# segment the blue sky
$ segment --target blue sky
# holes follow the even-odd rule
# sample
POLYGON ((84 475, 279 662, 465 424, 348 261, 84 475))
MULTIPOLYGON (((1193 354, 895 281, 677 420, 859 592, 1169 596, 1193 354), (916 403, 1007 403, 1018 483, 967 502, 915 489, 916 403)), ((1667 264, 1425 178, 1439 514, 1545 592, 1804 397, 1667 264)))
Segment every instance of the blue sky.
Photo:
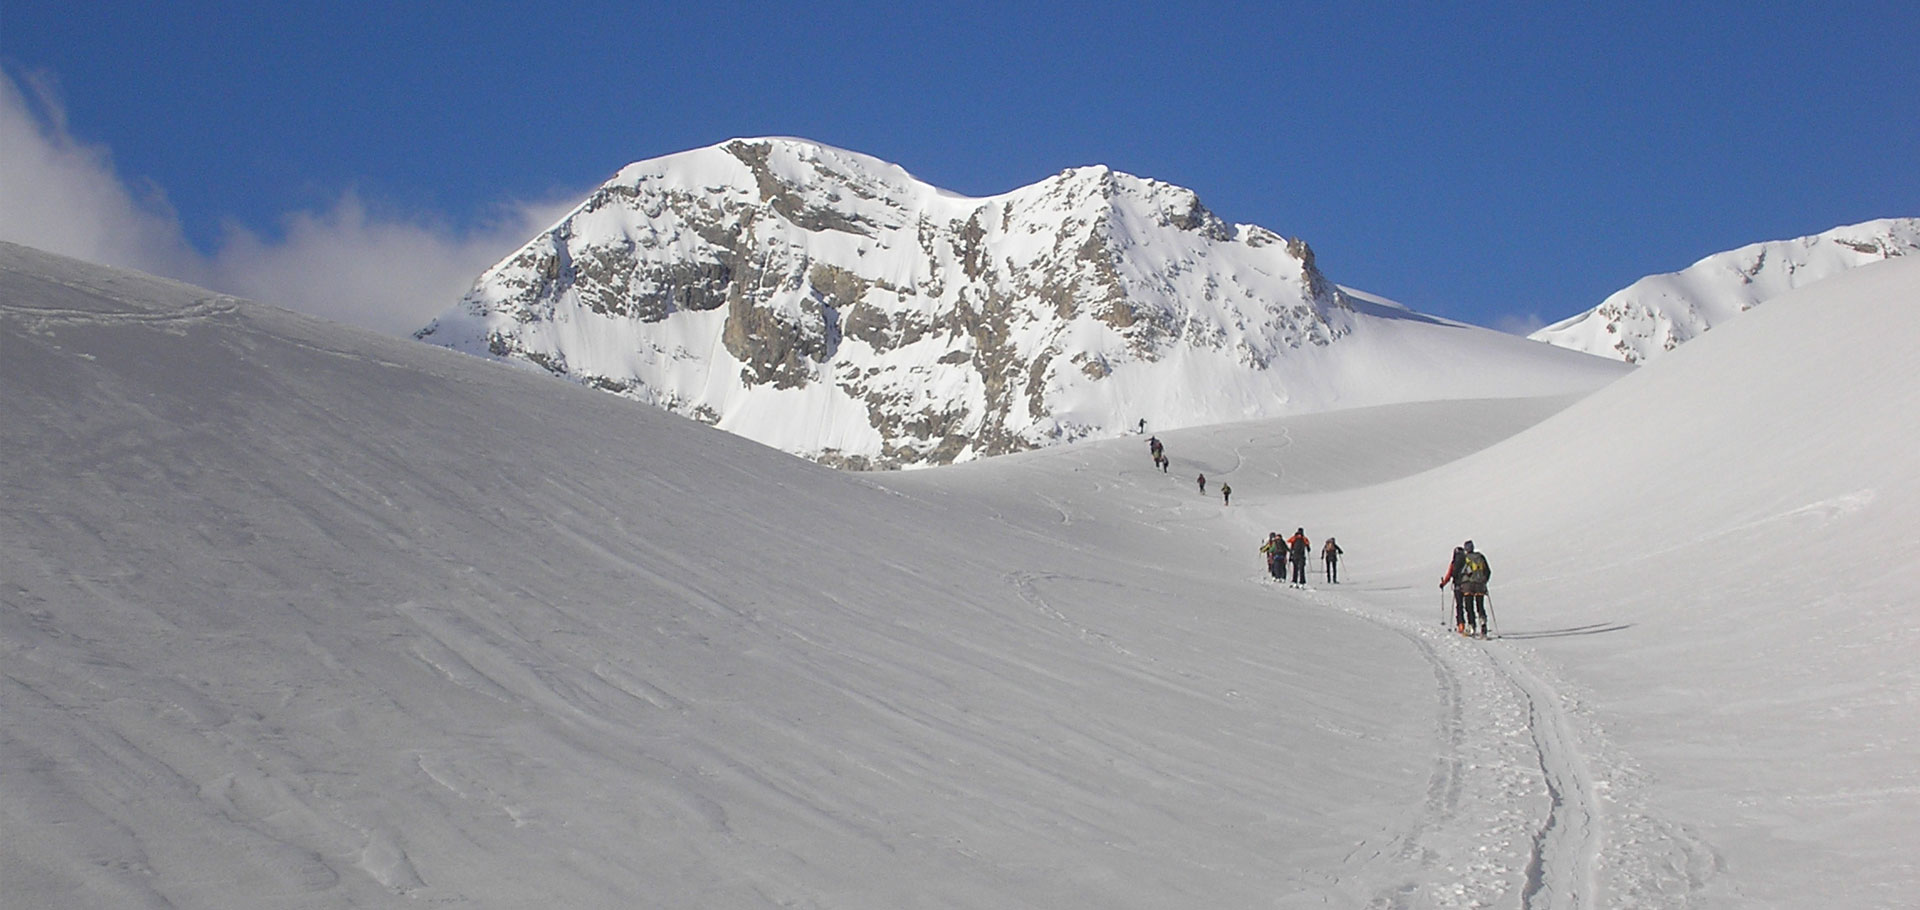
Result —
POLYGON ((1711 252, 1882 217, 1920 215, 1920 4, 984 3, 85 3, 9 0, 0 9, 0 63, 6 71, 0 237, 164 273, 398 332, 453 303, 476 273, 527 238, 540 222, 629 162, 747 135, 797 135, 882 157, 943 188, 974 195, 1002 192, 1076 165, 1098 164, 1191 187, 1221 216, 1307 239, 1330 278, 1439 314, 1509 330, 1574 314, 1644 274, 1678 269, 1711 252), (329 312, 329 300, 378 298, 329 312))

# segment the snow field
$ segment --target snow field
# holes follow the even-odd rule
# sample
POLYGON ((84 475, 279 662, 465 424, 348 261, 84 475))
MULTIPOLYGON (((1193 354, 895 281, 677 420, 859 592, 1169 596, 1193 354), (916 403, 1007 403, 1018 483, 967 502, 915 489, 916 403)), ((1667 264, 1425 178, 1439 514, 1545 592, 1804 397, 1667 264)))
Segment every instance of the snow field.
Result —
POLYGON ((365 906, 1307 907, 1899 907, 1920 882, 1909 856, 1916 829, 1915 567, 1917 262, 1864 267, 1758 310, 1586 399, 1444 400, 1162 432, 1173 470, 1153 470, 1140 436, 901 475, 842 475, 586 389, 151 279, 0 246, 0 482, 0 880, 26 906, 360 907, 365 906), (1490 554, 1501 640, 1470 642, 1440 628, 1438 578, 1450 546, 1471 535, 1490 554), (1342 585, 1267 584, 1255 549, 1267 531, 1300 528, 1347 548, 1342 585))

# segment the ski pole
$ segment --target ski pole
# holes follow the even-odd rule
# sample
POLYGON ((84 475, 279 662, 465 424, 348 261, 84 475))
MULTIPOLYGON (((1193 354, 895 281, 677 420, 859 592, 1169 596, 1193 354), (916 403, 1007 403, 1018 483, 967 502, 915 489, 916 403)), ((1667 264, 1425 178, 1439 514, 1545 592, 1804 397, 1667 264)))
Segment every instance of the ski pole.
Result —
POLYGON ((1498 628, 1490 595, 1483 595, 1483 602, 1486 612, 1486 619, 1489 639, 1498 637, 1498 628))

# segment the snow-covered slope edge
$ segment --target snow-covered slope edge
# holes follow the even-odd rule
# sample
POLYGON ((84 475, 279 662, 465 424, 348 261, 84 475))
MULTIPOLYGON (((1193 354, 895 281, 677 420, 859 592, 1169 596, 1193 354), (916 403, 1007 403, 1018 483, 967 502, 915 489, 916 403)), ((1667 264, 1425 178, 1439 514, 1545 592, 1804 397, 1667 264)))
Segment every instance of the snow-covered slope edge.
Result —
POLYGON ((1536 331, 1529 338, 1630 363, 1644 363, 1774 297, 1856 267, 1920 251, 1920 218, 1874 220, 1790 240, 1763 242, 1708 256, 1681 271, 1648 276, 1613 294, 1592 309, 1536 331))
MULTIPOLYGON (((1580 697, 1567 708, 1594 720, 1634 763, 1605 771, 1645 786, 1648 804, 1611 806, 1613 828, 1595 839, 1604 851, 1649 838, 1648 817, 1672 818, 1673 870, 1687 878, 1715 872, 1710 906, 1905 906, 1920 883, 1910 849, 1920 837, 1920 704, 1910 694, 1920 690, 1920 623, 1914 605, 1920 598, 1920 473, 1912 469, 1920 441, 1920 256, 1864 266, 1779 297, 1498 445, 1426 474, 1347 494, 1288 498, 1272 506, 1291 523, 1342 528, 1342 541, 1369 541, 1373 561, 1409 567, 1381 580, 1426 593, 1400 596, 1402 610, 1429 616, 1448 547, 1471 537, 1494 561, 1493 604, 1514 650, 1558 665, 1580 697)), ((1665 906, 1655 895, 1617 895, 1620 906, 1665 906)))
POLYGON ((1078 168, 999 196, 969 199, 939 190, 876 158, 793 139, 745 139, 628 165, 558 224, 481 276, 471 294, 417 336, 462 351, 528 363, 829 464, 864 468, 939 464, 1135 430, 1143 419, 1154 430, 1309 411, 1449 397, 1530 396, 1589 390, 1617 375, 1571 358, 1511 345, 1496 333, 1422 317, 1402 308, 1352 298, 1321 274, 1306 243, 1257 226, 1224 224, 1190 190, 1097 167, 1078 168))
POLYGON ((1408 645, 1331 616, 1279 617, 1218 567, 1162 558, 1162 533, 1133 522, 1082 525, 1074 540, 1012 526, 962 501, 931 504, 630 402, 416 343, 388 339, 176 284, 0 244, 0 867, 9 907, 817 906, 1267 907, 1276 893, 1336 904, 1370 859, 1353 844, 1387 836, 1428 784, 1402 757, 1424 751, 1431 677, 1413 661, 1379 663, 1408 645))

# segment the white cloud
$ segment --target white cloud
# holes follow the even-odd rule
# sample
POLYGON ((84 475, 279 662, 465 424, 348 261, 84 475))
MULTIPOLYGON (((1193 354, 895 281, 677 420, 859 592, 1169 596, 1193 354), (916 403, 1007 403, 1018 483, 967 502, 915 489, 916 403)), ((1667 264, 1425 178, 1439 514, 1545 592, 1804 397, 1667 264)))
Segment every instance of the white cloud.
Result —
POLYGON ((178 219, 157 188, 138 192, 116 171, 109 149, 76 141, 67 128, 64 110, 46 78, 28 75, 21 81, 0 73, 0 239, 99 263, 146 271, 388 334, 407 335, 456 302, 481 272, 560 217, 574 201, 507 204, 489 225, 463 231, 437 218, 377 214, 355 193, 347 190, 327 212, 291 212, 283 218, 281 239, 268 239, 242 226, 230 225, 214 253, 204 254, 187 242, 178 219))
POLYGON ((1505 313, 1496 318, 1493 328, 1499 331, 1524 337, 1543 327, 1547 324, 1535 311, 1525 313, 1505 313))
POLYGON ((271 242, 244 228, 231 227, 211 262, 213 284, 221 290, 389 334, 408 335, 455 303, 483 270, 506 256, 539 230, 554 222, 573 204, 516 206, 485 229, 462 233, 434 221, 375 217, 357 195, 348 191, 328 212, 296 212, 285 217, 283 239, 271 242))
POLYGON ((105 148, 78 143, 66 130, 65 114, 45 76, 28 75, 22 86, 9 73, 0 75, 0 239, 95 262, 149 271, 193 281, 205 276, 189 273, 196 257, 179 228, 178 221, 157 192, 134 193, 114 172, 111 155, 105 148))

